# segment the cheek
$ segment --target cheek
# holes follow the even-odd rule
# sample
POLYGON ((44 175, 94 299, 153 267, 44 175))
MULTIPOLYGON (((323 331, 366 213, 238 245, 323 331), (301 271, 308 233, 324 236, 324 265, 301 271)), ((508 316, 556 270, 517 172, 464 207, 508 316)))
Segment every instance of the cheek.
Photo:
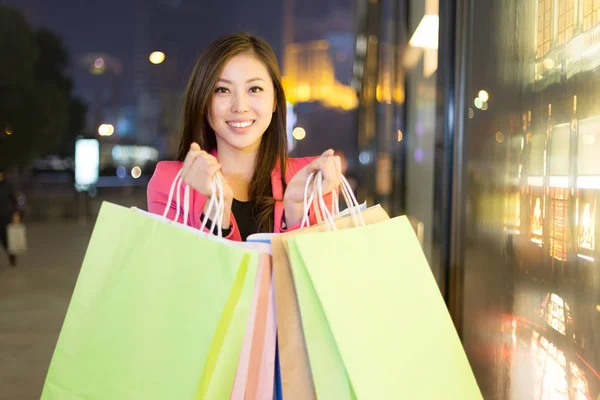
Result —
POLYGON ((273 112, 273 108, 274 100, 271 96, 271 98, 266 98, 256 99, 253 105, 254 110, 264 116, 271 115, 273 112))
POLYGON ((211 112, 214 118, 217 118, 225 116, 229 107, 226 100, 224 99, 215 99, 212 103, 211 108, 211 112))

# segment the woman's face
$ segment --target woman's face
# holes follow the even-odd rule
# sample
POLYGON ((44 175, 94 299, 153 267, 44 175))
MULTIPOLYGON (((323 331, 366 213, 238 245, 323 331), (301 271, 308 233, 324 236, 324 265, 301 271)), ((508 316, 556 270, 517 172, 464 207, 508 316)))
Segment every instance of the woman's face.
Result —
POLYGON ((243 54, 232 57, 226 64, 220 76, 213 94, 209 120, 210 125, 215 132, 218 146, 228 146, 234 149, 251 152, 258 151, 262 136, 270 124, 275 110, 275 98, 273 82, 264 64, 252 55, 243 54))

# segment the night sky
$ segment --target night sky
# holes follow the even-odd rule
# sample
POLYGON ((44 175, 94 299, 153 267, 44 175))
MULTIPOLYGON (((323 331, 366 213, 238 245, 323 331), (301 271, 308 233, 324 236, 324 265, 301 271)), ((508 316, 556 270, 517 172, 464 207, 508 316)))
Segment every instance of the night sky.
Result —
MULTIPOLYGON (((152 51, 158 49, 168 54, 164 64, 155 68, 153 72, 161 72, 159 76, 171 90, 182 90, 197 55, 210 41, 223 34, 239 30, 250 30, 267 39, 278 52, 281 46, 279 18, 267 18, 281 10, 265 12, 263 8, 243 6, 246 2, 241 2, 235 7, 231 7, 233 0, 214 1, 215 5, 201 6, 197 2, 178 0, 161 1, 151 0, 104 0, 100 2, 91 2, 76 0, 49 1, 45 0, 10 0, 5 3, 16 7, 23 11, 29 21, 36 27, 47 27, 58 33, 62 37, 71 56, 76 93, 89 101, 91 96, 96 95, 98 87, 105 83, 106 77, 91 76, 82 64, 82 59, 89 53, 105 53, 115 58, 123 68, 119 78, 123 100, 131 102, 133 94, 134 61, 136 53, 146 56, 152 51)), ((260 0, 254 3, 267 3, 260 0)))
MULTIPOLYGON (((63 39, 70 54, 76 93, 89 101, 106 82, 102 80, 108 78, 89 75, 81 60, 91 53, 104 53, 113 57, 123 66, 119 79, 123 101, 129 101, 133 91, 134 64, 135 54, 142 54, 145 58, 152 51, 158 49, 166 53, 167 58, 164 64, 152 71, 168 90, 179 91, 183 89, 198 53, 209 43, 220 35, 237 31, 249 31, 263 37, 272 45, 279 57, 282 55, 283 9, 283 0, 123 0, 84 1, 80 0, 5 0, 4 4, 18 8, 35 28, 46 27, 58 33, 63 39)), ((294 28, 297 40, 319 39, 328 30, 349 30, 353 28, 352 0, 296 0, 294 28)))

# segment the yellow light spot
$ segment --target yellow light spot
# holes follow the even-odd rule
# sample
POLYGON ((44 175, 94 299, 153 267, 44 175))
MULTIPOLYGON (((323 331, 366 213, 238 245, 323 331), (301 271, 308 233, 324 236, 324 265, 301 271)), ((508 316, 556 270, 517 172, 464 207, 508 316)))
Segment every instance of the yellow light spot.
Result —
POLYGON ((550 58, 548 58, 543 61, 543 65, 545 69, 550 70, 554 68, 555 66, 555 61, 550 58))
POLYGON ((160 64, 164 61, 166 56, 165 55, 163 52, 159 51, 155 51, 151 53, 149 57, 150 62, 154 64, 160 64))
POLYGON ((501 132, 497 132, 495 138, 496 136, 496 140, 498 143, 502 143, 503 141, 503 134, 501 132))
POLYGON ((401 142, 403 138, 403 134, 401 130, 399 128, 397 131, 397 141, 400 142, 401 142))
POLYGON ((5 130, 6 135, 11 135, 13 132, 12 128, 10 125, 6 127, 5 130))
POLYGON ((489 98, 489 93, 487 91, 483 90, 481 90, 480 92, 479 90, 478 96, 481 100, 483 102, 488 102, 489 98))
POLYGON ((99 135, 102 136, 109 136, 113 134, 114 132, 114 126, 111 124, 103 124, 99 126, 98 131, 99 135))
POLYGON ((295 127, 297 128, 294 128, 292 133, 294 138, 297 140, 303 140, 306 136, 306 132, 304 128, 300 127, 295 127))

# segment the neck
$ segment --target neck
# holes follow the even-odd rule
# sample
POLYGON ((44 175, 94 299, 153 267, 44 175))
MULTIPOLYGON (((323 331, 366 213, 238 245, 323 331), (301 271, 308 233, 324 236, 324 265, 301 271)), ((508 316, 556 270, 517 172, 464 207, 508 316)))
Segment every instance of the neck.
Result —
POLYGON ((217 157, 222 167, 223 173, 233 192, 234 198, 241 201, 249 201, 249 192, 248 188, 254 172, 256 157, 259 150, 251 151, 239 150, 231 147, 224 143, 220 143, 217 148, 217 157))

